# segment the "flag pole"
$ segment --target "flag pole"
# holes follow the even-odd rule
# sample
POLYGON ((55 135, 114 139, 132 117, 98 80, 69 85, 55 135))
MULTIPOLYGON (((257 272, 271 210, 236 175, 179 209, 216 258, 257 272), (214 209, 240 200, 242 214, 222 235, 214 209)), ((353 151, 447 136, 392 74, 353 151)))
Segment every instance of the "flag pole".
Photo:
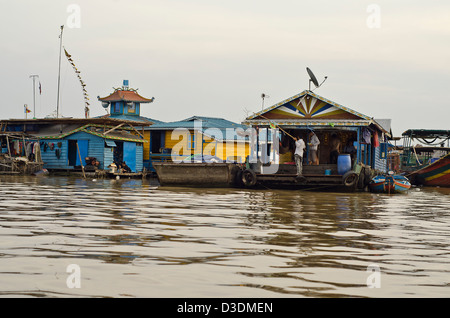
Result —
POLYGON ((56 118, 59 118, 59 111, 60 93, 60 79, 61 61, 61 57, 62 43, 63 31, 64 25, 61 26, 60 43, 59 62, 58 76, 58 80, 57 97, 57 111, 56 118))
POLYGON ((39 78, 39 75, 30 75, 30 78, 34 79, 33 80, 33 114, 34 116, 32 117, 36 118, 36 113, 35 109, 36 101, 35 102, 36 98, 35 88, 36 86, 35 81, 36 77, 39 78))

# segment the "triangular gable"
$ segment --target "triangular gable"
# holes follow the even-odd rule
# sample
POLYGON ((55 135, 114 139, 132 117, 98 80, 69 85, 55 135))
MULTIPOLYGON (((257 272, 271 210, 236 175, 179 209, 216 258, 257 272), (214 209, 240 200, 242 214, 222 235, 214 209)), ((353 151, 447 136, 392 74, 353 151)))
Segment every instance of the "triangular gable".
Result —
POLYGON ((294 96, 250 116, 247 120, 268 119, 287 119, 291 120, 300 119, 324 119, 331 120, 335 119, 356 120, 361 119, 366 120, 370 120, 371 118, 320 96, 310 91, 305 91, 294 96))

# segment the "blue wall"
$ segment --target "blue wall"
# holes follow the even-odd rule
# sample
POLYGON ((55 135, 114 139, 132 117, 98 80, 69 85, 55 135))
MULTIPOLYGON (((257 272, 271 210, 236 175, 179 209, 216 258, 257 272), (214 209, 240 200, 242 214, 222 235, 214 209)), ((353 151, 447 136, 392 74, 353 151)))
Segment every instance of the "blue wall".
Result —
POLYGON ((136 169, 139 173, 140 172, 143 170, 143 144, 141 143, 137 143, 136 148, 136 169))
POLYGON ((122 102, 112 102, 110 108, 110 114, 113 115, 134 115, 139 116, 140 114, 140 103, 134 103, 135 109, 135 111, 133 112, 128 112, 128 107, 126 103, 122 102))
MULTIPOLYGON (((108 167, 113 161, 113 152, 114 148, 106 145, 105 139, 85 132, 77 132, 63 139, 41 140, 41 143, 47 143, 46 151, 43 144, 41 146, 42 159, 44 163, 44 168, 51 169, 72 169, 75 167, 69 163, 71 154, 73 157, 73 152, 69 153, 70 140, 86 140, 88 144, 87 156, 82 154, 83 165, 85 165, 84 156, 95 157, 100 163, 99 169, 108 169, 108 167), (50 147, 53 143, 53 149, 50 147), (58 159, 57 153, 59 153, 59 157, 58 159)), ((136 160, 136 172, 141 172, 143 169, 143 147, 141 143, 136 143, 136 152, 128 156, 135 156, 136 160)), ((79 165, 78 152, 76 152, 76 159, 79 165)))
POLYGON ((51 169, 72 169, 73 167, 68 166, 68 140, 60 140, 41 140, 41 156, 44 163, 44 168, 51 169), (60 153, 59 159, 57 156, 57 149, 60 153), (58 143, 60 143, 62 147, 58 147, 58 143), (50 148, 53 143, 53 149, 50 148), (46 142, 47 146, 44 146, 46 142))

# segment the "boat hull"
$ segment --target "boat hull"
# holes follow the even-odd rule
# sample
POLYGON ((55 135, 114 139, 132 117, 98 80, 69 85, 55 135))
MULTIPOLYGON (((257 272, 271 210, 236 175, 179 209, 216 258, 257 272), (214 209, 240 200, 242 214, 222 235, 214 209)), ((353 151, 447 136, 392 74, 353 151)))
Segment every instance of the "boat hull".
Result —
POLYGON ((237 173, 239 169, 237 165, 232 163, 154 163, 154 167, 160 184, 162 186, 186 186, 209 187, 229 187, 235 185, 237 173))
POLYGON ((424 167, 409 174, 408 177, 410 177, 414 185, 433 186, 450 187, 450 153, 445 156, 434 162, 424 167))
POLYGON ((372 192, 385 193, 399 193, 406 192, 411 186, 411 184, 407 178, 403 176, 376 176, 369 185, 369 187, 372 192))

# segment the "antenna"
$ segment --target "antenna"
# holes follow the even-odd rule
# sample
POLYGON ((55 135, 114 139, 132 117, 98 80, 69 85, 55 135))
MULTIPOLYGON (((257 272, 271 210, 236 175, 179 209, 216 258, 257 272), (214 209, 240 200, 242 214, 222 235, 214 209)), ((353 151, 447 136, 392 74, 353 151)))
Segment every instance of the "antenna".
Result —
POLYGON ((266 98, 270 98, 270 96, 269 96, 264 93, 261 94, 262 102, 262 111, 264 108, 264 99, 266 98))
POLYGON ((310 78, 309 81, 309 90, 311 90, 311 82, 318 88, 326 81, 327 77, 326 75, 322 83, 319 84, 317 80, 317 79, 312 71, 307 67, 306 68, 307 72, 310 78))

